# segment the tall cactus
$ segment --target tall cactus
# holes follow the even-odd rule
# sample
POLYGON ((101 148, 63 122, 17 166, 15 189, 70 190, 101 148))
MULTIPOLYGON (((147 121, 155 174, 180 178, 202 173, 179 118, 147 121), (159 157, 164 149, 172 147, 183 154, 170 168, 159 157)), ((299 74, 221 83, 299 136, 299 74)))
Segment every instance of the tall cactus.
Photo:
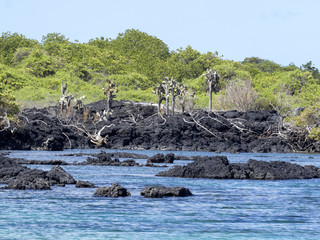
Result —
POLYGON ((174 79, 171 79, 170 86, 170 90, 172 98, 172 115, 176 114, 175 113, 175 109, 176 97, 180 95, 181 92, 179 83, 174 79))
POLYGON ((116 86, 114 82, 114 80, 108 79, 107 78, 105 87, 103 88, 104 90, 104 94, 106 95, 107 101, 107 112, 111 110, 112 106, 112 101, 117 95, 117 90, 116 86))
POLYGON ((153 93, 158 96, 158 102, 157 105, 159 114, 161 111, 161 104, 164 99, 165 101, 164 93, 165 95, 165 90, 162 84, 160 83, 159 85, 154 88, 153 93))
POLYGON ((170 79, 167 77, 165 77, 165 79, 162 83, 162 87, 163 85, 165 93, 166 107, 166 115, 169 115, 169 101, 170 93, 169 89, 170 83, 170 79))
POLYGON ((186 112, 185 111, 187 99, 188 91, 187 93, 188 89, 188 88, 182 84, 181 84, 178 86, 180 90, 180 94, 179 96, 180 102, 182 113, 186 112))
POLYGON ((61 112, 68 109, 69 111, 71 108, 71 102, 74 98, 74 97, 71 93, 67 94, 67 82, 64 83, 64 86, 62 81, 61 84, 61 90, 62 96, 61 96, 59 101, 60 105, 60 108, 61 112))
POLYGON ((165 78, 161 85, 164 93, 165 94, 164 98, 166 99, 166 115, 169 115, 169 99, 171 95, 171 107, 172 115, 176 114, 175 113, 176 97, 180 96, 180 101, 182 108, 182 110, 184 113, 186 100, 187 88, 183 84, 176 81, 175 79, 166 77, 165 78))
POLYGON ((176 81, 176 80, 172 78, 168 78, 169 92, 171 96, 172 104, 171 102, 172 108, 172 115, 176 114, 175 113, 176 97, 180 96, 184 90, 185 87, 180 83, 176 81))
POLYGON ((218 74, 215 70, 211 69, 207 69, 206 73, 204 74, 207 80, 209 89, 209 109, 211 112, 212 108, 212 93, 214 90, 215 94, 219 89, 219 82, 220 78, 218 74))

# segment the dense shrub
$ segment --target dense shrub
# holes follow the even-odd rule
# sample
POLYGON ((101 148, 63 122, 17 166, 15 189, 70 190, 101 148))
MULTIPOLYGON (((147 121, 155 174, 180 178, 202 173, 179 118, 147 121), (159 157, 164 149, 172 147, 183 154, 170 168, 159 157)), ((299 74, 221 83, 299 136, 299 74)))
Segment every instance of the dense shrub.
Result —
POLYGON ((228 82, 224 91, 217 99, 218 104, 219 104, 222 109, 231 109, 240 111, 244 111, 255 110, 257 101, 258 95, 255 90, 254 90, 250 81, 237 79, 238 80, 233 80, 228 82))

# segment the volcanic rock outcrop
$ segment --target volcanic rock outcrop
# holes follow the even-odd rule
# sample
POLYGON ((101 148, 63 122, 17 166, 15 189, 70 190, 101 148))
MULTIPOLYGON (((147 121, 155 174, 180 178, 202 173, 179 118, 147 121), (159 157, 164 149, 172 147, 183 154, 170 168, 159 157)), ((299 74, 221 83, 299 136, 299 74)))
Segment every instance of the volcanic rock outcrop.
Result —
POLYGON ((227 157, 223 156, 216 156, 214 157, 207 157, 199 158, 184 166, 175 166, 167 171, 160 172, 156 176, 189 178, 200 178, 223 179, 241 179, 264 180, 277 180, 300 179, 320 178, 320 169, 314 166, 303 166, 281 161, 269 161, 271 162, 264 161, 250 160, 246 163, 229 163, 227 157))
POLYGON ((0 155, 0 183, 8 186, 4 188, 23 190, 28 189, 43 190, 47 190, 51 189, 51 186, 54 185, 75 184, 75 181, 72 176, 59 166, 58 165, 54 167, 49 171, 46 171, 38 169, 31 169, 21 165, 14 160, 0 155))
POLYGON ((279 116, 273 111, 258 111, 240 112, 236 111, 216 112, 208 112, 200 110, 171 116, 159 115, 155 106, 136 104, 129 102, 113 102, 112 109, 112 114, 103 115, 107 105, 105 100, 85 105, 81 110, 74 108, 62 113, 58 106, 39 109, 25 109, 18 115, 19 123, 12 123, 10 128, 0 132, 0 149, 33 150, 59 150, 71 148, 99 148, 132 149, 184 150, 195 151, 230 152, 289 152, 293 150, 289 147, 295 143, 288 144, 284 138, 278 136, 279 116))
POLYGON ((120 185, 116 182, 111 185, 113 186, 107 187, 101 187, 96 190, 94 194, 94 197, 124 197, 131 196, 131 193, 125 188, 120 185))

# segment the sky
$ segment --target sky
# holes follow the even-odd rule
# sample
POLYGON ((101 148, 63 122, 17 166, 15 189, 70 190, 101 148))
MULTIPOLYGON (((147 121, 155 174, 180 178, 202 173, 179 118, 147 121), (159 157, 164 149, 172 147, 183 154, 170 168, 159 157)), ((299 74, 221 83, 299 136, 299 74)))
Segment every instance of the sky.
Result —
POLYGON ((287 66, 292 63, 299 67, 311 60, 315 67, 320 68, 320 0, 314 0, 0 0, 0 32, 16 32, 29 38, 41 41, 42 37, 50 33, 59 33, 64 35, 71 41, 87 42, 91 39, 103 37, 114 39, 120 33, 124 33, 126 29, 137 29, 162 40, 172 51, 181 48, 185 48, 189 45, 202 53, 211 52, 217 52, 225 59, 240 61, 247 57, 257 57, 270 60, 283 66, 287 66))

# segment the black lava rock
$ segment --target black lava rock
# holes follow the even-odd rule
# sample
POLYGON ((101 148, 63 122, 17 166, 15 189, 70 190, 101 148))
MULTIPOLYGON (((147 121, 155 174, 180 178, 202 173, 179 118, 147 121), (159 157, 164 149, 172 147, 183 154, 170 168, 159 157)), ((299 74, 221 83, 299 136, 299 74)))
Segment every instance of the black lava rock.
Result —
POLYGON ((153 198, 172 197, 182 197, 191 196, 192 194, 188 188, 180 187, 173 187, 155 186, 148 186, 143 189, 142 190, 140 194, 145 197, 148 198, 153 198))
POLYGON ((113 185, 109 187, 101 187, 96 190, 94 194, 95 197, 124 197, 131 196, 131 193, 126 189, 115 182, 115 183, 111 184, 113 185))
POLYGON ((77 180, 75 187, 78 188, 94 188, 95 186, 94 184, 87 181, 77 180))
POLYGON ((275 180, 298 179, 320 178, 320 169, 314 166, 303 166, 281 161, 271 161, 269 162, 265 161, 249 160, 248 163, 238 163, 230 164, 225 156, 217 156, 213 157, 195 158, 194 162, 190 163, 185 166, 175 166, 167 171, 158 173, 157 176, 192 178, 202 178, 225 179, 241 179, 264 180, 275 180))
POLYGON ((39 169, 31 169, 23 166, 19 163, 20 159, 11 159, 4 157, 0 155, 0 183, 9 185, 5 188, 21 190, 29 189, 42 190, 50 190, 52 185, 58 184, 71 184, 76 183, 72 176, 63 170, 60 166, 56 166, 52 168, 49 172, 39 169))
POLYGON ((47 172, 46 176, 56 184, 75 184, 76 182, 73 177, 58 165, 54 167, 48 172, 47 172))

